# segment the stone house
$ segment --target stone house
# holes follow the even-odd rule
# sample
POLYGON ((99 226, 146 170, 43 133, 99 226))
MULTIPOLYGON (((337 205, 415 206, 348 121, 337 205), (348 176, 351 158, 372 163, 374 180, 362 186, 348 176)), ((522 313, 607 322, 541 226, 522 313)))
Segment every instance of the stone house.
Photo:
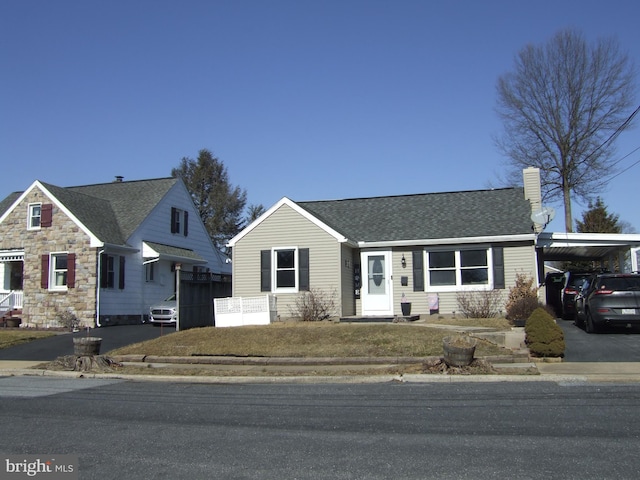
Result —
POLYGON ((19 311, 24 326, 58 326, 59 313, 69 311, 78 317, 82 325, 91 327, 119 323, 139 323, 146 320, 150 306, 176 291, 176 263, 184 270, 228 275, 230 271, 224 257, 214 246, 196 210, 192 200, 182 180, 174 178, 126 181, 117 176, 115 182, 73 187, 60 187, 35 180, 25 191, 13 193, 0 202, 0 311, 19 311))

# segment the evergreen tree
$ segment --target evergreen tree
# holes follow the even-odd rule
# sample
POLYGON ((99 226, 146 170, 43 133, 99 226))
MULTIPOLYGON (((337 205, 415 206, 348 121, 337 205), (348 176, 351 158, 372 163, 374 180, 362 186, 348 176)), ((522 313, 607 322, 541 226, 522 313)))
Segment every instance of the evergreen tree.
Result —
POLYGON ((221 250, 225 250, 227 241, 239 232, 244 226, 244 220, 242 216, 246 202, 246 191, 237 186, 231 185, 226 168, 221 160, 214 156, 206 148, 199 151, 197 161, 187 157, 183 157, 178 168, 174 168, 171 172, 172 176, 183 180, 194 202, 200 216, 215 245, 221 250))
POLYGON ((582 221, 576 220, 577 232, 584 233, 622 233, 622 227, 619 222, 619 215, 608 213, 606 206, 600 197, 597 197, 595 203, 590 201, 588 205, 588 210, 584 211, 582 215, 582 221))

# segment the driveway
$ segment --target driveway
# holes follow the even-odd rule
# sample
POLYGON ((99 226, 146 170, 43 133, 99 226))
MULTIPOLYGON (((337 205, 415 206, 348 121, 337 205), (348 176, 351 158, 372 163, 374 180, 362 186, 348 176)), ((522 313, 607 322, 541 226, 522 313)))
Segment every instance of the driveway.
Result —
MULTIPOLYGON (((87 332, 83 331, 76 333, 65 333, 0 350, 0 360, 52 361, 61 356, 72 355, 74 350, 72 338, 86 336, 87 332)), ((110 326, 90 330, 89 336, 102 338, 101 353, 107 352, 114 349, 131 344, 156 338, 163 334, 172 333, 175 329, 158 327, 148 324, 136 325, 110 326)))
POLYGON ((611 330, 598 334, 587 334, 583 329, 576 326, 572 320, 566 320, 558 319, 557 321, 564 331, 566 347, 564 361, 569 362, 640 362, 640 333, 638 329, 628 332, 623 329, 611 330))

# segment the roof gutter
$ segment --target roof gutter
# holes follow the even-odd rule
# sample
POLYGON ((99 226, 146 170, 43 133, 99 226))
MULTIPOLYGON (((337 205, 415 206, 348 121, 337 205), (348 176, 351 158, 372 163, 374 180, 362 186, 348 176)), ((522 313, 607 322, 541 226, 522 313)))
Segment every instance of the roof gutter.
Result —
POLYGON ((494 236, 472 237, 458 237, 430 239, 398 240, 394 241, 379 241, 375 242, 359 241, 357 244, 359 248, 394 247, 429 246, 455 245, 466 244, 480 244, 493 243, 516 242, 535 242, 536 237, 533 233, 530 234, 494 236))

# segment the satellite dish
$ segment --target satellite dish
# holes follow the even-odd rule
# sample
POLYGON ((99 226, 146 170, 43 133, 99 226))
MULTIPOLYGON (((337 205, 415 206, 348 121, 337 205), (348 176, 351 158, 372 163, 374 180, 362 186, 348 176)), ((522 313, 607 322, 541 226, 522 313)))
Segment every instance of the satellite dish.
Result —
POLYGON ((543 226, 543 228, 554 219, 555 215, 555 210, 551 207, 544 206, 540 209, 535 211, 531 214, 531 220, 535 223, 543 226))

